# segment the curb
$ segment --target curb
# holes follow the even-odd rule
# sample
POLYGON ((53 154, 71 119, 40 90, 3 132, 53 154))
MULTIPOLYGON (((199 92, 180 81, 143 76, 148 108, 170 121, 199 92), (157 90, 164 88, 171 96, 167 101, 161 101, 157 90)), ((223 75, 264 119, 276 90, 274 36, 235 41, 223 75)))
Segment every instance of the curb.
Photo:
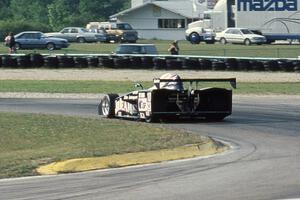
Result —
POLYGON ((174 160, 191 158, 199 156, 205 156, 223 152, 229 149, 229 146, 222 143, 214 140, 208 137, 205 143, 199 144, 195 144, 178 147, 171 149, 167 149, 152 151, 145 152, 129 153, 118 155, 105 156, 101 157, 89 158, 84 158, 72 159, 60 162, 57 162, 42 166, 36 169, 37 173, 41 175, 54 175, 62 173, 70 173, 88 171, 102 169, 122 167, 136 165, 155 163, 174 160))

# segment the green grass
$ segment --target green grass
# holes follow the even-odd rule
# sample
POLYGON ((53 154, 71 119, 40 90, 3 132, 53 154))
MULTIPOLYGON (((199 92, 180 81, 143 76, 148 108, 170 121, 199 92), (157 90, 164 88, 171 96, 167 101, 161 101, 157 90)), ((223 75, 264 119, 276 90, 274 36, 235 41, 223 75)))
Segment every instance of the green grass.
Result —
MULTIPOLYGON (((59 81, 55 80, 51 81, 43 80, 0 80, 0 92, 30 92, 53 93, 125 93, 136 89, 133 82, 129 81, 59 81)), ((237 82, 238 89, 234 90, 234 94, 288 94, 292 95, 296 94, 300 94, 300 82, 293 82, 291 83, 287 82, 265 83, 261 83, 237 82)), ((209 87, 207 86, 216 87, 224 87, 228 88, 230 84, 219 84, 205 83, 200 85, 203 87, 209 87)), ((153 82, 142 82, 142 83, 146 89, 151 86, 153 82)))
POLYGON ((170 148, 187 144, 196 143, 202 140, 200 136, 163 128, 159 126, 151 126, 148 124, 135 122, 103 119, 92 119, 49 115, 0 113, 0 178, 11 177, 26 176, 35 175, 34 170, 38 165, 73 158, 100 156, 132 152, 136 152, 170 148))
MULTIPOLYGON (((224 45, 216 43, 217 44, 208 44, 202 43, 198 45, 193 45, 186 41, 180 41, 179 43, 181 55, 191 55, 214 56, 226 56, 249 57, 285 57, 298 58, 300 50, 300 45, 253 45, 249 46, 241 45, 231 45, 233 44, 224 45)), ((92 53, 105 54, 113 52, 116 48, 118 44, 96 43, 84 43, 86 44, 71 43, 70 47, 65 49, 60 50, 56 50, 52 52, 45 50, 21 50, 17 53, 30 53, 34 52, 45 53, 74 53, 85 54, 92 53)), ((170 41, 164 40, 139 40, 138 43, 154 43, 157 47, 160 54, 170 54, 167 50, 170 43, 170 41)), ((0 45, 0 53, 7 53, 7 47, 0 45)))

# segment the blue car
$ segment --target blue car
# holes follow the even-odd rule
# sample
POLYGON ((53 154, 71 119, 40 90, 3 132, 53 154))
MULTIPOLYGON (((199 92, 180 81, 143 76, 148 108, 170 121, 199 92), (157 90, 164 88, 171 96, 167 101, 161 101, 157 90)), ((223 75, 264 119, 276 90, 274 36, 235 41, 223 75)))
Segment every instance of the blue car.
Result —
POLYGON ((16 35, 15 36, 16 45, 16 49, 45 49, 52 50, 56 49, 67 48, 69 45, 68 41, 65 39, 50 37, 44 35, 44 33, 37 31, 25 31, 27 32, 22 32, 16 35))

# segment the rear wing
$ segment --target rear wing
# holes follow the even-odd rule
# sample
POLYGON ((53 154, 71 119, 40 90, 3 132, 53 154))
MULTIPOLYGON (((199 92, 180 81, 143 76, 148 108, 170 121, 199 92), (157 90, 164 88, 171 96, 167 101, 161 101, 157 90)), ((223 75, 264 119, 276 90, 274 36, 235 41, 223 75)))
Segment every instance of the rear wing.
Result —
POLYGON ((232 88, 236 89, 236 78, 209 78, 191 79, 164 79, 154 78, 153 81, 155 86, 159 89, 160 87, 160 83, 163 82, 188 82, 190 83, 190 87, 195 83, 197 88, 198 83, 201 82, 229 82, 232 88))

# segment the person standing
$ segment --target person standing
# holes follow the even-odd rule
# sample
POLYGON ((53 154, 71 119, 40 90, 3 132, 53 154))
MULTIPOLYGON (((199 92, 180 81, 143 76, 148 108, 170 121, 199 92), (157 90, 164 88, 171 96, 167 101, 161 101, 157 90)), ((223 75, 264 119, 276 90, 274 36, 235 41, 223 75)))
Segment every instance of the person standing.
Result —
POLYGON ((179 54, 179 50, 178 41, 176 40, 172 42, 168 50, 171 54, 172 55, 178 55, 179 54))
POLYGON ((11 31, 8 36, 5 38, 5 43, 7 47, 8 45, 9 49, 9 53, 16 53, 16 46, 15 48, 16 43, 15 40, 14 35, 11 31))

